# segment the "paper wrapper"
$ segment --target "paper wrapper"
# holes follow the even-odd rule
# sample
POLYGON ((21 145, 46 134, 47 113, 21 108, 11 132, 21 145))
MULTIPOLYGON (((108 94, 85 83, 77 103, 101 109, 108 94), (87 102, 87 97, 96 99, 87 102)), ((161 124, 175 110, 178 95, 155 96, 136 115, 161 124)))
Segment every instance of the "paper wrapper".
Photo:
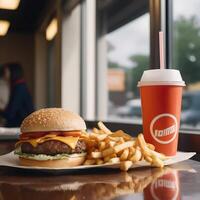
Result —
MULTIPOLYGON (((62 171, 79 170, 95 168, 116 168, 116 169, 120 167, 120 163, 115 164, 111 164, 93 165, 83 165, 74 167, 64 168, 56 168, 38 167, 20 166, 19 163, 18 156, 14 155, 14 151, 10 153, 2 156, 0 156, 0 166, 5 166, 14 168, 25 169, 37 170, 44 171, 62 171)), ((165 160, 164 163, 165 166, 173 164, 190 159, 192 157, 197 153, 193 152, 177 152, 177 155, 168 159, 169 160, 165 160)), ((144 161, 140 161, 138 162, 133 164, 131 168, 147 167, 151 167, 151 166, 148 162, 144 161)))

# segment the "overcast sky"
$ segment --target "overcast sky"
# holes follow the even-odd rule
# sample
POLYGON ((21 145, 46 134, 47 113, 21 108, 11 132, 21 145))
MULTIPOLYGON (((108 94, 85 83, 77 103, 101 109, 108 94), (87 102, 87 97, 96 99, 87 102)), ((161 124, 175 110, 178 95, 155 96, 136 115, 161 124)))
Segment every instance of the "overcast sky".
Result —
MULTIPOLYGON (((132 64, 129 60, 129 56, 136 54, 142 54, 149 55, 149 40, 150 42, 149 35, 150 37, 149 28, 149 14, 146 14, 114 31, 106 36, 106 40, 114 46, 114 50, 110 51, 108 55, 109 60, 117 62, 122 65, 127 67, 132 66, 132 64)), ((176 18, 181 15, 186 16, 184 17, 189 17, 196 14, 200 19, 200 0, 173 0, 173 12, 174 18, 176 18)))
POLYGON ((113 50, 109 52, 108 57, 111 60, 128 67, 129 65, 130 67, 131 63, 129 60, 129 57, 134 54, 144 54, 148 55, 149 53, 149 14, 146 14, 118 29, 107 35, 106 40, 114 46, 113 50))

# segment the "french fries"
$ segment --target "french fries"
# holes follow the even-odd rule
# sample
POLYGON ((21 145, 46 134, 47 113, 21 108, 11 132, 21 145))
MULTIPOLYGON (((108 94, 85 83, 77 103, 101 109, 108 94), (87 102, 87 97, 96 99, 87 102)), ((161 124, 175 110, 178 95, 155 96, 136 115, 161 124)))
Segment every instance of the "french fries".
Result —
POLYGON ((120 168, 122 171, 129 171, 127 170, 131 167, 133 163, 130 161, 125 161, 121 163, 120 168))
POLYGON ((117 153, 121 151, 130 147, 134 146, 135 142, 136 141, 128 141, 126 142, 125 142, 115 146, 114 149, 115 153, 117 153))
POLYGON ((131 161, 135 163, 136 162, 140 161, 142 157, 142 153, 140 149, 137 147, 134 154, 130 159, 131 161))
POLYGON ((148 143, 147 145, 149 149, 154 150, 155 150, 155 146, 151 144, 148 143))
POLYGON ((133 156, 135 152, 135 148, 134 147, 130 147, 129 149, 129 153, 128 158, 129 159, 133 156))
POLYGON ((104 163, 109 162, 110 159, 117 157, 116 154, 111 154, 111 155, 104 157, 104 162, 106 162, 104 163))
POLYGON ((94 158, 102 158, 102 152, 91 152, 91 157, 94 158))
POLYGON ((127 150, 126 148, 120 156, 120 160, 123 161, 127 160, 127 159, 129 155, 129 149, 127 147, 127 150))
POLYGON ((103 164, 105 162, 101 159, 96 159, 96 164, 99 165, 103 164))
POLYGON ((102 151, 106 148, 106 142, 105 141, 101 141, 103 142, 99 143, 99 150, 102 151))
POLYGON ((98 141, 103 141, 107 136, 107 134, 103 134, 91 133, 90 137, 98 141))
POLYGON ((142 160, 146 160, 148 162, 153 166, 162 168, 164 165, 163 161, 168 158, 164 155, 155 151, 155 147, 152 144, 146 143, 143 134, 139 134, 136 138, 131 137, 130 135, 120 130, 113 132, 106 127, 101 121, 98 124, 99 129, 97 128, 93 128, 92 133, 88 134, 84 133, 82 139, 87 143, 88 153, 87 158, 84 163, 84 165, 99 165, 109 163, 116 164, 120 164, 120 170, 125 171, 132 167, 133 163, 136 163, 142 160))
POLYGON ((108 162, 114 164, 115 163, 119 163, 120 162, 120 158, 118 157, 113 157, 115 158, 111 158, 108 162))
POLYGON ((111 146, 110 148, 103 150, 102 153, 103 157, 105 157, 115 153, 115 151, 111 146))
POLYGON ((98 126, 100 129, 101 130, 105 133, 109 135, 109 134, 113 134, 112 133, 101 121, 99 123, 98 121, 98 126))
POLYGON ((84 165, 94 165, 96 161, 93 159, 87 159, 84 163, 84 165))
POLYGON ((131 139, 132 139, 132 137, 121 130, 119 130, 111 134, 111 137, 121 137, 125 140, 127 141, 131 139))

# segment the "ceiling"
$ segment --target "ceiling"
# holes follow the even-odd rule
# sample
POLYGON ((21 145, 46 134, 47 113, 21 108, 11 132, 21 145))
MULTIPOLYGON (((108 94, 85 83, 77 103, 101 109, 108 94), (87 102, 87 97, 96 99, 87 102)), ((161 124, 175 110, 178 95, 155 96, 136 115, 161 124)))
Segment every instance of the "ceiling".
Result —
POLYGON ((21 0, 19 6, 17 10, 6 10, 0 9, 0 20, 6 20, 10 21, 11 25, 10 24, 9 32, 13 32, 28 33, 34 32, 40 24, 41 22, 41 17, 43 16, 43 12, 44 13, 48 3, 48 0, 21 0))
POLYGON ((99 0, 97 3, 97 7, 101 16, 99 17, 105 20, 106 18, 107 28, 107 32, 110 32, 120 27, 146 13, 149 12, 149 0, 99 0))

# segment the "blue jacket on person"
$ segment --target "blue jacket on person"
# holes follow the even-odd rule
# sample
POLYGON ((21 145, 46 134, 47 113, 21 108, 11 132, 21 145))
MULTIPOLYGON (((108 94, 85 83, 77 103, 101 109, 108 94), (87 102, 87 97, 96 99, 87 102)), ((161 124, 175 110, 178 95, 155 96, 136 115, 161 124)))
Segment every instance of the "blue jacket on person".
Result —
POLYGON ((24 80, 19 80, 12 86, 11 91, 11 92, 8 104, 3 112, 2 110, 0 114, 0 115, 6 119, 6 123, 5 126, 8 127, 18 127, 22 124, 21 123, 25 117, 34 111, 33 101, 26 84, 24 80))

